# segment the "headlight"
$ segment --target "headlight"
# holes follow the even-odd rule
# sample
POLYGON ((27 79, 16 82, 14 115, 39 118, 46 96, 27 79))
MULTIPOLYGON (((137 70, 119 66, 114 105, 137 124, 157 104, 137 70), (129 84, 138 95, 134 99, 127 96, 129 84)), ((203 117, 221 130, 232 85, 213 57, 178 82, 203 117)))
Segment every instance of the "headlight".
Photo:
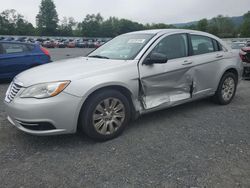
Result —
POLYGON ((55 82, 45 83, 34 85, 27 88, 26 88, 20 96, 22 98, 35 98, 40 99, 52 97, 57 95, 60 93, 69 85, 70 81, 58 81, 60 82, 55 82))

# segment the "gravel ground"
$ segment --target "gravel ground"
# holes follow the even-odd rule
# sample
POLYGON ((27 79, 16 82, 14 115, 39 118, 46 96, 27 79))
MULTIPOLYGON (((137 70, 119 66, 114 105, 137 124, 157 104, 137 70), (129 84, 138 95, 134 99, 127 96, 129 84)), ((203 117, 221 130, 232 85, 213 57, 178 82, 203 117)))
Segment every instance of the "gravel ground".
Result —
MULTIPOLYGON (((239 84, 237 95, 231 104, 227 106, 219 106, 212 103, 207 99, 186 104, 146 115, 131 123, 122 135, 116 139, 103 143, 97 143, 79 134, 44 137, 31 136, 23 133, 10 125, 6 119, 3 102, 0 102, 0 187, 109 187, 167 187, 171 188, 178 187, 224 187, 228 188, 235 187, 250 187, 250 86, 250 81, 243 81, 239 84)), ((61 54, 68 54, 72 57, 87 54, 85 49, 67 49, 59 50, 54 48, 51 52, 53 59, 66 58, 61 54)), ((8 84, 0 84, 0 101, 3 101, 8 84)))

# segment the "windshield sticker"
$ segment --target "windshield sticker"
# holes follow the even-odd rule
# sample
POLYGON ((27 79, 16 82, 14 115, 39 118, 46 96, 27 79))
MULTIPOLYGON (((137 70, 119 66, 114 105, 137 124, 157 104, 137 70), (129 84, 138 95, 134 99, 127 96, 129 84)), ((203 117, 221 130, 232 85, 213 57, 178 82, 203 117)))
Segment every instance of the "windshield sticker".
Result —
POLYGON ((130 43, 136 43, 141 44, 145 42, 145 39, 131 39, 127 42, 130 43))

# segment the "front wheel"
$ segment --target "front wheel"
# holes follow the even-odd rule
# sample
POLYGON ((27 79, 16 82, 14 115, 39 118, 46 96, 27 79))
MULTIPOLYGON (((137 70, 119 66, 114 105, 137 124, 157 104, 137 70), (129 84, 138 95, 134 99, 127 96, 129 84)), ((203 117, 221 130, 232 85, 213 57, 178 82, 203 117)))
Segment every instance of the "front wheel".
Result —
POLYGON ((235 95, 237 86, 237 77, 234 73, 230 72, 226 72, 223 76, 220 82, 217 90, 213 98, 215 102, 222 105, 226 105, 230 103, 233 99, 235 95))
POLYGON ((110 89, 108 90, 103 90, 94 94, 90 97, 85 105, 80 118, 80 125, 83 131, 90 137, 96 140, 103 141, 111 139, 116 137, 121 134, 128 123, 130 119, 130 108, 128 99, 118 91, 110 89))

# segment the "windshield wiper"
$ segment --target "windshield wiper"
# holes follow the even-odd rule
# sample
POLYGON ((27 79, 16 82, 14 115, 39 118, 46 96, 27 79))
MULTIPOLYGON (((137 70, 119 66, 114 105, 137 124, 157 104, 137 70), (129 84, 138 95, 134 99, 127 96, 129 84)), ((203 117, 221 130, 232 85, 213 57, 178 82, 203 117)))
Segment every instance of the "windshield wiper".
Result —
POLYGON ((87 57, 99 58, 104 59, 110 59, 108 57, 99 55, 94 55, 90 56, 87 57))

